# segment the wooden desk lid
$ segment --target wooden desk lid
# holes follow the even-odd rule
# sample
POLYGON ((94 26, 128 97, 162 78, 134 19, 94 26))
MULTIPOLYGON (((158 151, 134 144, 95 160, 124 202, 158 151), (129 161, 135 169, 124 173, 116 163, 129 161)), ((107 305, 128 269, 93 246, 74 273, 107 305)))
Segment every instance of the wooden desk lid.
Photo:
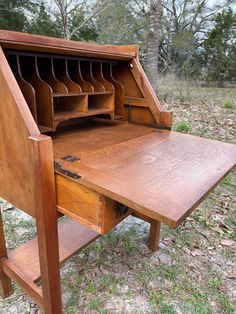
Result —
POLYGON ((71 162, 59 159, 60 166, 82 177, 74 180, 85 186, 93 189, 138 211, 173 227, 178 226, 184 219, 213 189, 236 165, 236 146, 231 144, 223 143, 170 131, 155 130, 145 135, 90 152, 80 152, 80 161, 71 162))
POLYGON ((8 48, 20 50, 27 50, 41 52, 61 53, 63 54, 100 58, 108 58, 116 60, 130 60, 136 57, 138 49, 137 45, 123 46, 101 45, 91 43, 68 40, 32 34, 2 30, 0 30, 0 45, 4 48, 8 48))

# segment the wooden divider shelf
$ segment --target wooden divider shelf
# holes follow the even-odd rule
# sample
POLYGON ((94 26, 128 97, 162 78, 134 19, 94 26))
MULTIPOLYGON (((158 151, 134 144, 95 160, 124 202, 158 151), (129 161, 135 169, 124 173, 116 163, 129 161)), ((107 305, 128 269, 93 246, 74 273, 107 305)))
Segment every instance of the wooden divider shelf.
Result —
POLYGON ((42 133, 46 132, 55 131, 59 124, 72 119, 77 118, 96 115, 108 115, 110 119, 114 119, 115 103, 115 88, 112 82, 108 81, 106 72, 102 73, 106 66, 100 61, 95 61, 71 58, 53 55, 48 56, 37 54, 26 54, 10 51, 8 54, 9 63, 21 88, 23 94, 34 117, 42 133))

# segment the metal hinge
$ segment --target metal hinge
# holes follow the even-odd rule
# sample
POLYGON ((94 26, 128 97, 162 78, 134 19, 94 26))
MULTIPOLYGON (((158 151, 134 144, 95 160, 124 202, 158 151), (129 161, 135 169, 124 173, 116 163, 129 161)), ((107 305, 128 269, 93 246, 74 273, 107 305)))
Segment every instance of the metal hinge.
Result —
POLYGON ((80 158, 76 156, 68 155, 65 156, 60 159, 62 159, 67 161, 74 162, 80 160, 80 158))
POLYGON ((65 168, 57 161, 54 161, 54 166, 56 171, 58 171, 58 172, 70 177, 74 179, 78 179, 82 177, 80 175, 65 168))

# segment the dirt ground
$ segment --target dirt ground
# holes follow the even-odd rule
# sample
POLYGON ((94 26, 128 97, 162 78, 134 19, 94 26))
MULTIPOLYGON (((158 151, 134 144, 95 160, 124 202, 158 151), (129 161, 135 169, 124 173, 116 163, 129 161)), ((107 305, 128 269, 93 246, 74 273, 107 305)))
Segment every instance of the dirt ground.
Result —
MULTIPOLYGON (((79 313, 157 313, 166 314, 179 313, 202 314, 219 313, 230 314, 236 313, 236 174, 234 170, 178 229, 170 229, 166 226, 162 226, 160 249, 157 253, 150 252, 146 245, 150 226, 136 218, 130 217, 105 236, 99 239, 66 263, 61 270, 62 278, 63 300, 66 314, 79 313)), ((165 107, 174 111, 174 129, 183 132, 236 144, 236 90, 193 87, 184 85, 171 86, 160 81, 159 94, 165 107)), ((2 201, 2 204, 9 250, 28 239, 33 237, 35 233, 35 225, 33 220, 2 201)), ((41 313, 36 305, 14 284, 14 295, 4 300, 0 299, 0 314, 6 314, 41 313)))

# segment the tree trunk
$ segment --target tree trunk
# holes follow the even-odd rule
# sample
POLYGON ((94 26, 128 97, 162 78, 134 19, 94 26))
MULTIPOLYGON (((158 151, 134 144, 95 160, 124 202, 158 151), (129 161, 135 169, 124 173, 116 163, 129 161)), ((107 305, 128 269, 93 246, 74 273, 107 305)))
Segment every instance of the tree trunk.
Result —
POLYGON ((62 26, 63 37, 66 39, 70 39, 70 34, 69 30, 68 21, 67 2, 64 0, 55 0, 57 6, 59 10, 60 18, 62 26))
POLYGON ((161 32, 161 20, 163 12, 161 0, 150 0, 150 7, 148 15, 149 20, 148 23, 147 46, 146 63, 145 68, 151 84, 154 89, 155 90, 156 90, 157 84, 157 79, 158 59, 159 47, 161 32))

